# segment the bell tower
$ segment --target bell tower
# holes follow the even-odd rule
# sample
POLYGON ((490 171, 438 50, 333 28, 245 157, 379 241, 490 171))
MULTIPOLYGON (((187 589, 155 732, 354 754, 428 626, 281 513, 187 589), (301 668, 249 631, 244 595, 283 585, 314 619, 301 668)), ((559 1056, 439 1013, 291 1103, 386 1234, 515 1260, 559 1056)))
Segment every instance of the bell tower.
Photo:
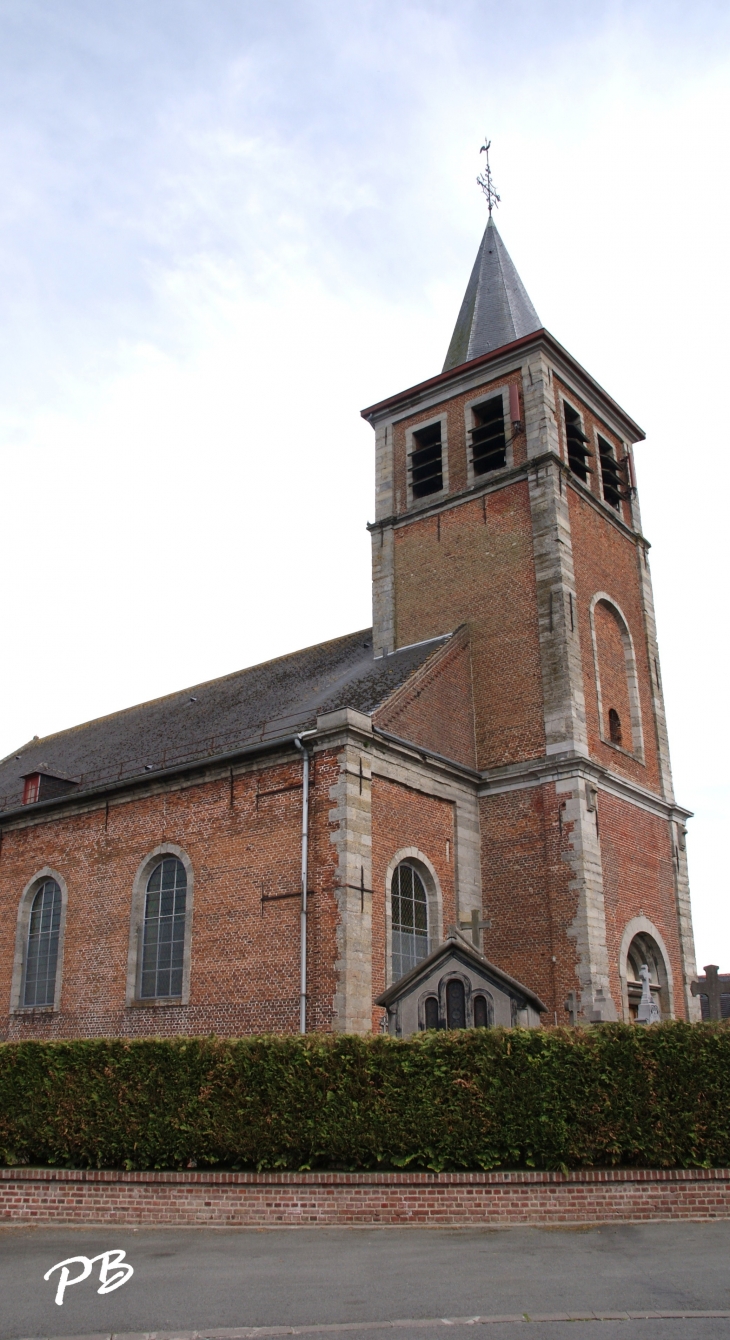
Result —
POLYGON ((494 223, 492 208, 497 201, 488 166, 482 183, 491 210, 441 373, 363 411, 376 436, 376 507, 372 535, 374 651, 377 656, 466 626, 470 640, 481 826, 484 954, 551 1003, 554 1022, 630 1019, 639 1005, 634 964, 644 957, 661 1017, 696 1017, 698 1004, 689 991, 695 968, 685 846, 687 811, 676 805, 673 794, 648 555, 640 517, 632 447, 645 436, 636 423, 542 325, 494 223))

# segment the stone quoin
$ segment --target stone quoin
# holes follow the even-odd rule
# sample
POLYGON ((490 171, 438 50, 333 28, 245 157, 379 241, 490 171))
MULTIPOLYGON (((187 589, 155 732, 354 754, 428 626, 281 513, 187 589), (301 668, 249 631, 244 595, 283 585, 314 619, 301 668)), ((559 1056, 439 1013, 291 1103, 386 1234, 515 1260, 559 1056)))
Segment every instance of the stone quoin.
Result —
POLYGON ((686 810, 674 803, 646 539, 641 526, 632 447, 645 436, 633 420, 543 327, 490 216, 442 372, 362 411, 375 432, 376 488, 372 540, 373 626, 18 747, 0 766, 0 1036, 8 1040, 283 1031, 404 1032, 448 1025, 583 1023, 637 1018, 643 964, 660 1018, 699 1019, 686 856, 686 810), (395 990, 400 979, 418 985, 418 1000, 395 990), (419 970, 428 958, 440 975, 419 970))

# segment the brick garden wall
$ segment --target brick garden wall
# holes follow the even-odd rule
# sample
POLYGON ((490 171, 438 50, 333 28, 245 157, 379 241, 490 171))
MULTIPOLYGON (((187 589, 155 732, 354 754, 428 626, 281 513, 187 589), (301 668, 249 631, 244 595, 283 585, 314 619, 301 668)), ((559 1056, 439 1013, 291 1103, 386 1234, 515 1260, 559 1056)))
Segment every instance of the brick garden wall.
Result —
POLYGON ((395 1225, 463 1227, 694 1220, 730 1219, 730 1170, 616 1171, 455 1173, 351 1173, 81 1172, 61 1170, 0 1169, 0 1224, 134 1224, 148 1226, 289 1227, 395 1225))

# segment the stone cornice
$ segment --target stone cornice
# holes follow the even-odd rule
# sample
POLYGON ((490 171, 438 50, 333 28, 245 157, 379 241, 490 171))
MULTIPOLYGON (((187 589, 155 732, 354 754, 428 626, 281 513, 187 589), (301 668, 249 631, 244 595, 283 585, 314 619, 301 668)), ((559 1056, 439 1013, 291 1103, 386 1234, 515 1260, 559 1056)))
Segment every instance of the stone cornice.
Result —
MULTIPOLYGON (((420 763, 436 775, 448 778, 482 797, 580 777, 607 792, 662 817, 682 824, 693 815, 689 810, 664 800, 660 796, 590 759, 570 751, 553 758, 539 758, 480 772, 415 741, 409 741, 373 725, 369 717, 349 709, 319 719, 317 730, 309 734, 309 745, 315 750, 339 748, 354 741, 365 750, 377 749, 420 763)), ((154 777, 133 778, 91 791, 61 797, 0 814, 0 830, 19 829, 99 810, 113 798, 117 805, 182 786, 221 779, 235 766, 237 772, 265 757, 269 767, 297 756, 291 736, 278 740, 254 745, 227 755, 159 771, 154 777)))
POLYGON ((478 791, 480 797, 521 789, 550 782, 560 782, 578 777, 590 782, 598 789, 603 790, 668 820, 683 822, 692 816, 692 812, 663 798, 632 780, 616 773, 593 760, 571 751, 553 758, 542 758, 494 769, 486 770, 482 773, 478 791))
POLYGON ((426 405, 431 401, 435 404, 458 395, 485 380, 494 380, 524 363, 533 350, 543 352, 564 381, 575 387, 603 422, 619 425, 619 434, 632 442, 643 440, 645 435, 642 429, 545 328, 409 388, 361 411, 362 417, 374 424, 383 420, 392 421, 426 405))
POLYGON ((579 496, 593 507, 601 517, 628 538, 639 543, 647 549, 651 547, 649 541, 639 532, 630 527, 605 504, 598 499, 572 472, 556 453, 549 451, 513 467, 500 471, 498 477, 482 481, 431 503, 427 503, 398 514, 390 514, 375 521, 365 523, 370 534, 387 529, 399 529, 412 522, 433 516, 485 495, 497 492, 517 482, 527 480, 533 472, 552 463, 562 472, 564 478, 579 496))
POLYGON ((68 818, 72 815, 97 811, 113 798, 116 804, 160 793, 176 787, 215 780, 229 773, 231 768, 265 757, 269 767, 299 756, 293 744, 293 735, 245 746, 225 754, 195 760, 110 782, 31 804, 0 812, 0 832, 68 818))

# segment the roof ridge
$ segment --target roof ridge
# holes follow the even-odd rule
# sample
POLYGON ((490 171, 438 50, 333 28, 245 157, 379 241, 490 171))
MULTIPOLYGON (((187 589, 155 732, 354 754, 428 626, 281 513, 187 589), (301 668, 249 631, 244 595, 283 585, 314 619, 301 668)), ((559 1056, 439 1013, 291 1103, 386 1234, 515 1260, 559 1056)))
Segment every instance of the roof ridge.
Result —
MULTIPOLYGON (((442 635, 438 638, 425 640, 425 642, 438 641, 439 643, 420 665, 416 666, 404 681, 393 689, 387 697, 383 699, 374 711, 373 716, 397 705, 399 697, 405 699, 417 684, 438 668, 439 658, 445 657, 458 635, 466 630, 466 624, 461 624, 449 634, 442 635)), ((414 647, 423 644, 413 644, 414 647)))

